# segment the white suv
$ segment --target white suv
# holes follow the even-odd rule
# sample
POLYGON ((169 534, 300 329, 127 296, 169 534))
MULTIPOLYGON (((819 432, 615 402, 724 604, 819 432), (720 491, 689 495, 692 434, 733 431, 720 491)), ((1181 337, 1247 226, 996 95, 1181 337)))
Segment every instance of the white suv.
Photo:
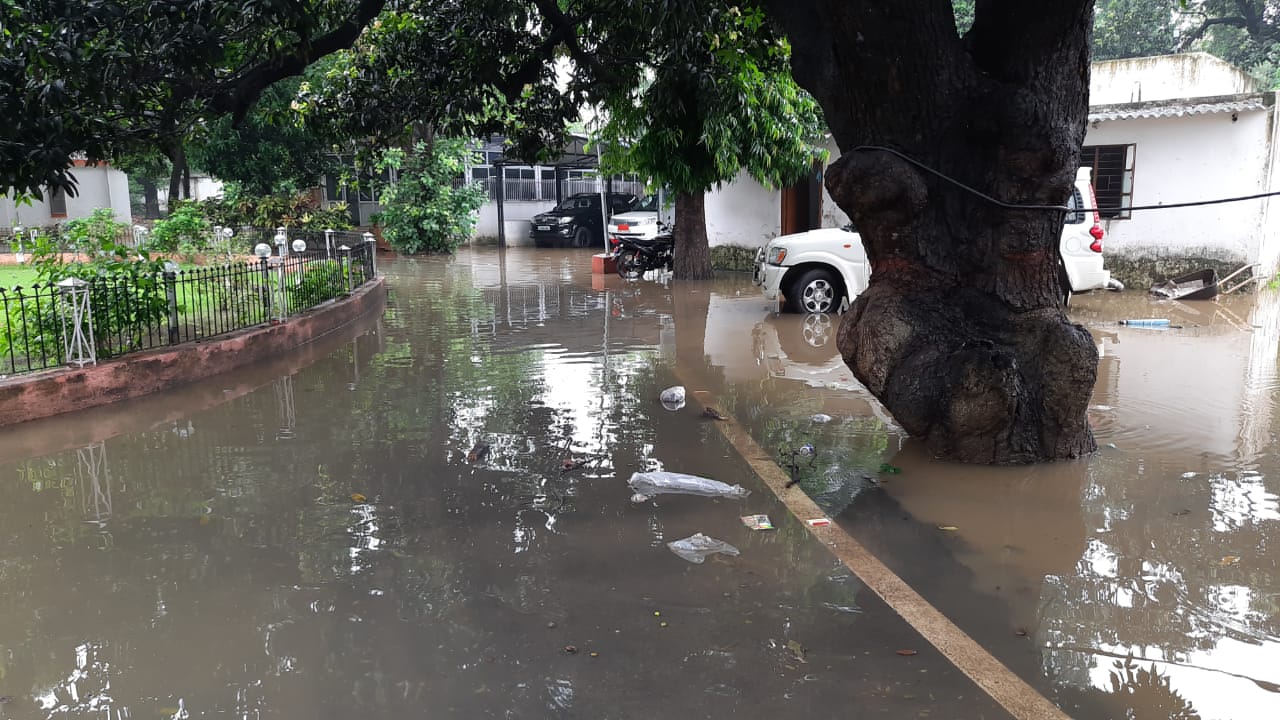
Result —
MULTIPOLYGON (((860 237, 850 225, 843 228, 825 228, 778 237, 757 250, 753 281, 760 286, 767 300, 785 299, 784 309, 791 312, 823 313, 841 310, 868 286, 870 270, 860 237)), ((1089 168, 1081 168, 1077 174, 1059 247, 1063 273, 1071 291, 1075 293, 1104 288, 1118 290, 1124 288, 1103 268, 1102 233, 1097 210, 1083 211, 1096 206, 1089 168)))

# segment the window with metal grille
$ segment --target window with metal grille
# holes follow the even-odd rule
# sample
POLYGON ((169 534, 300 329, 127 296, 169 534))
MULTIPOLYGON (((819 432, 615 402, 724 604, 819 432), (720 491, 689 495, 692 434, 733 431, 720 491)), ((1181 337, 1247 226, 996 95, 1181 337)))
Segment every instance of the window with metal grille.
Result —
POLYGON ((1092 177, 1099 213, 1104 218, 1129 218, 1132 204, 1133 181, 1136 147, 1134 144, 1110 145, 1084 146, 1080 165, 1092 168, 1092 177))

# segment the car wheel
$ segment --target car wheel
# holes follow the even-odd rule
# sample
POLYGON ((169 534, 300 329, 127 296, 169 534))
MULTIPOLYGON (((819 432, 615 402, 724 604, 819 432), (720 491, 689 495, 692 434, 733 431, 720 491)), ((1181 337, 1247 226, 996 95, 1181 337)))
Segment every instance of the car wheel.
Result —
POLYGON ((588 247, 592 242, 592 235, 590 230, 585 227, 578 227, 575 231, 573 238, 575 248, 576 247, 588 247))
POLYGON ((620 277, 627 279, 637 279, 643 274, 640 253, 638 250, 626 251, 619 255, 616 262, 617 270, 620 277))
POLYGON ((842 299, 842 293, 833 273, 823 268, 815 268, 805 272, 792 284, 786 294, 786 309, 791 312, 818 313, 833 312, 837 310, 842 299))

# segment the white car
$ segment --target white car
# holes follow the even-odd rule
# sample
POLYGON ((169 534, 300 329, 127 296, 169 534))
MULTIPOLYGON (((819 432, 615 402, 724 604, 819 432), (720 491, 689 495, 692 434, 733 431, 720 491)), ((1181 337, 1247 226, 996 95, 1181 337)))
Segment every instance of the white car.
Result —
POLYGON ((1059 247, 1062 266, 1072 294, 1097 289, 1123 290, 1123 286, 1111 277, 1110 272, 1104 269, 1102 240, 1104 236, 1091 179, 1091 169, 1086 167, 1078 170, 1074 188, 1066 206, 1072 210, 1066 216, 1059 247))
POLYGON ((612 245, 617 244, 615 238, 651 239, 658 234, 663 224, 659 222, 659 197, 655 194, 646 198, 629 211, 612 216, 609 221, 607 230, 612 245))
POLYGON ((778 237, 757 251, 754 281, 760 286, 766 298, 772 300, 785 298, 785 309, 792 312, 823 313, 836 311, 866 288, 870 270, 860 236, 849 225, 842 228, 824 228, 778 237))
MULTIPOLYGON (((754 280, 769 300, 785 299, 784 309, 791 312, 822 313, 841 310, 868 286, 870 270, 860 236, 849 225, 842 228, 826 228, 777 237, 757 251, 754 280)), ((1124 287, 1103 268, 1102 243, 1103 232, 1096 209, 1088 213, 1083 210, 1096 207, 1089 167, 1078 171, 1060 241, 1060 255, 1064 277, 1072 293, 1104 288, 1118 290, 1124 287)))

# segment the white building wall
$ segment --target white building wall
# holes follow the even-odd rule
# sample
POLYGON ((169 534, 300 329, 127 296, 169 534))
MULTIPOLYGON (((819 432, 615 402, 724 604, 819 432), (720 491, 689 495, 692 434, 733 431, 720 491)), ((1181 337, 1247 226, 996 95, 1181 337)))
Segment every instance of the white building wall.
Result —
MULTIPOLYGON (((513 247, 533 245, 529 235, 532 217, 555 207, 555 200, 529 201, 519 201, 509 200, 504 203, 503 210, 506 244, 513 247)), ((473 237, 489 239, 498 237, 498 219, 496 202, 487 201, 481 206, 473 237)))
POLYGON ((734 245, 754 248, 777 236, 780 228, 781 212, 781 192, 767 189, 741 170, 733 181, 707 193, 705 197, 705 211, 709 246, 734 245))
MULTIPOLYGON (((1085 145, 1135 144, 1132 205, 1137 206, 1168 204, 1255 194, 1267 190, 1270 180, 1270 110, 1240 112, 1234 122, 1230 113, 1164 118, 1104 121, 1088 128, 1085 145)), ((1259 259, 1264 200, 1177 209, 1133 212, 1131 218, 1104 221, 1108 251, 1132 257, 1172 255, 1216 257, 1250 263, 1259 259)))
POLYGON ((1091 105, 1104 105, 1197 97, 1206 97, 1249 93, 1257 91, 1256 81, 1237 67, 1206 53, 1187 53, 1183 54, 1106 61, 1093 63, 1091 68, 1089 101, 1091 105))
POLYGON ((18 203, 10 196, 5 196, 0 202, 0 226, 47 227, 74 219, 88 217, 98 208, 111 208, 117 221, 127 223, 131 222, 128 179, 125 173, 106 165, 78 167, 71 172, 77 181, 77 195, 66 197, 66 216, 52 217, 48 197, 38 200, 33 198, 29 204, 18 203))

